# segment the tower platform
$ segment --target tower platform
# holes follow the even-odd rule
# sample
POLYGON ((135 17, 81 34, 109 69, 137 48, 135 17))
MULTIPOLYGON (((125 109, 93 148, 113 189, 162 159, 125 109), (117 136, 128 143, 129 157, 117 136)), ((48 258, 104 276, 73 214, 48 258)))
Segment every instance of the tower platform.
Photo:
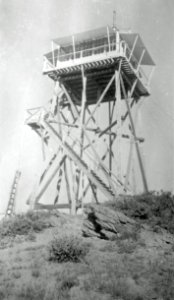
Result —
MULTIPOLYGON (((72 99, 77 105, 81 105, 82 83, 81 72, 82 66, 88 79, 87 92, 87 103, 88 105, 96 103, 99 96, 109 80, 113 75, 116 69, 118 69, 121 61, 121 71, 123 78, 126 91, 131 90, 136 80, 136 85, 132 96, 138 100, 141 96, 149 96, 150 94, 149 86, 150 82, 151 74, 155 65, 142 40, 138 34, 132 33, 124 33, 114 30, 110 27, 105 27, 94 30, 81 33, 71 36, 55 39, 52 45, 52 51, 44 55, 44 63, 43 74, 45 74, 55 81, 63 82, 66 86, 72 95, 72 99)), ((106 94, 102 102, 111 101, 115 99, 115 84, 113 82, 109 90, 106 94)))

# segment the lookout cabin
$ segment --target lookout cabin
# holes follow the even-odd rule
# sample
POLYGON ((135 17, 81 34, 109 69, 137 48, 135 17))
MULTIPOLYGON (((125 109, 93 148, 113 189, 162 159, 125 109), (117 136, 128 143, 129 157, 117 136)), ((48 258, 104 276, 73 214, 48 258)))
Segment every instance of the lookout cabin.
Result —
MULTIPOLYGON (((82 67, 88 78, 87 101, 88 104, 94 104, 98 96, 102 91, 115 70, 118 69, 121 61, 121 70, 125 83, 127 91, 131 89, 136 80, 136 87, 133 96, 138 99, 142 96, 149 96, 150 94, 149 85, 155 65, 139 34, 127 32, 122 32, 115 28, 114 28, 108 26, 97 29, 75 34, 76 35, 57 38, 52 41, 52 51, 44 55, 44 61, 43 74, 47 75, 54 80, 58 80, 66 82, 67 87, 69 87, 76 96, 74 100, 75 101, 80 103, 82 88, 82 82, 81 75, 82 67)), ((115 85, 113 84, 105 98, 104 101, 109 101, 115 98, 115 85)))

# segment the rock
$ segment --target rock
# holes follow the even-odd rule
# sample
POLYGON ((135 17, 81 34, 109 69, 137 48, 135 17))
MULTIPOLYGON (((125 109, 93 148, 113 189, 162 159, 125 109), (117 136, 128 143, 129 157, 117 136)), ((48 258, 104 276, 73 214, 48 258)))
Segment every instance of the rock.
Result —
POLYGON ((133 226, 137 223, 134 220, 128 217, 121 212, 115 211, 108 207, 102 206, 104 205, 94 204, 90 204, 84 208, 84 213, 86 217, 83 226, 82 230, 84 235, 87 236, 97 236, 101 238, 109 239, 113 239, 115 235, 117 235, 124 230, 124 231, 132 226, 133 226))
POLYGON ((101 229, 101 232, 102 236, 106 238, 108 240, 114 240, 118 235, 117 234, 103 229, 102 231, 101 229))

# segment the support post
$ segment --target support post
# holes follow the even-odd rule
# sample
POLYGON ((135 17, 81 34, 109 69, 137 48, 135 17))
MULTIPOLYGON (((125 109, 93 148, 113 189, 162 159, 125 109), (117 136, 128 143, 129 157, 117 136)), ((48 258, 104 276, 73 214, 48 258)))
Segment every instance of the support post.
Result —
POLYGON ((131 168, 131 164, 133 152, 133 137, 131 136, 130 142, 130 146, 128 160, 126 174, 124 185, 124 189, 125 193, 127 191, 127 187, 128 185, 130 172, 131 168))
MULTIPOLYGON (((85 116, 86 100, 86 92, 87 78, 85 75, 84 68, 82 65, 81 69, 82 81, 82 98, 81 105, 80 120, 79 124, 80 142, 80 156, 82 159, 83 155, 83 151, 84 137, 84 129, 85 116)), ((79 200, 78 199, 81 179, 82 173, 79 169, 78 171, 76 181, 77 187, 76 185, 76 190, 75 201, 79 200)), ((75 213, 74 209, 72 213, 75 213)))
POLYGON ((146 178, 143 164, 142 160, 138 143, 136 135, 136 133, 132 116, 128 100, 128 98, 124 85, 123 80, 121 75, 120 73, 120 78, 122 90, 123 92, 126 105, 129 116, 132 131, 133 137, 134 135, 135 146, 138 158, 140 169, 142 177, 144 188, 144 190, 147 194, 148 190, 148 187, 146 178))
POLYGON ((118 151, 117 154, 118 158, 117 162, 118 168, 118 177, 121 182, 122 182, 122 155, 121 151, 122 133, 122 126, 121 109, 121 96, 120 79, 120 71, 115 70, 115 83, 116 95, 117 103, 116 101, 117 110, 116 108, 117 118, 117 147, 118 151))
POLYGON ((111 177, 112 167, 112 145, 111 141, 112 143, 111 138, 111 125, 112 121, 111 116, 111 103, 109 100, 108 104, 109 116, 109 127, 110 125, 109 133, 109 174, 111 177))

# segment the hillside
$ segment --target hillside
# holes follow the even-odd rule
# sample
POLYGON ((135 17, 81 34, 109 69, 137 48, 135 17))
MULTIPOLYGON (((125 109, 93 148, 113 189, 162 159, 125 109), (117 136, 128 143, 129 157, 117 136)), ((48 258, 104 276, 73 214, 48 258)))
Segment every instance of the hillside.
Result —
POLYGON ((134 197, 121 197, 115 202, 108 202, 101 205, 88 205, 84 210, 84 216, 67 216, 56 211, 46 212, 29 212, 1 222, 0 227, 0 300, 8 299, 55 300, 63 300, 67 299, 78 300, 143 300, 147 299, 170 300, 174 299, 174 241, 173 237, 174 231, 174 198, 169 194, 163 194, 157 195, 151 194, 134 197))

